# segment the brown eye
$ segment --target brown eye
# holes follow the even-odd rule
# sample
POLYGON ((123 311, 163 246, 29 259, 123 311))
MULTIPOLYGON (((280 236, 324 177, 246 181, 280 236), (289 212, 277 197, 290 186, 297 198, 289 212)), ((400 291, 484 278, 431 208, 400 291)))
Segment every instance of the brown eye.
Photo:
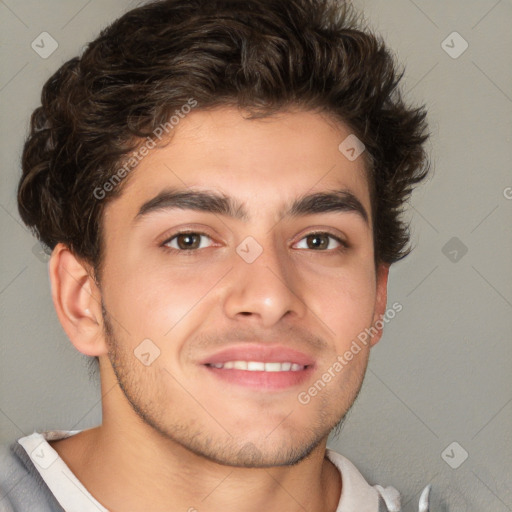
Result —
POLYGON ((196 234, 181 234, 177 236, 177 244, 180 249, 197 249, 200 245, 200 237, 196 234))
POLYGON ((162 245, 176 250, 187 251, 203 248, 206 246, 203 242, 203 239, 207 239, 211 241, 211 238, 203 233, 187 232, 185 233, 179 233, 168 240, 162 245))
POLYGON ((342 247, 348 247, 342 240, 335 236, 329 233, 311 233, 303 238, 299 243, 299 248, 319 251, 323 251, 335 249, 342 247))
POLYGON ((311 249, 327 249, 329 245, 329 237, 325 235, 319 234, 320 235, 315 234, 313 235, 308 235, 306 238, 308 246, 311 249))

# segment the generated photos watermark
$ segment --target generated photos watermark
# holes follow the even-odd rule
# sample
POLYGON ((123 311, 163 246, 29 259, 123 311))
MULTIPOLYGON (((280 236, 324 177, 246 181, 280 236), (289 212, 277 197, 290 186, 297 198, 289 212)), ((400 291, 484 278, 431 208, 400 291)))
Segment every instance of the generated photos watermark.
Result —
POLYGON ((167 122, 162 124, 155 129, 152 136, 148 136, 143 144, 135 151, 131 153, 130 157, 125 161, 123 166, 116 171, 103 185, 95 188, 93 194, 96 199, 101 200, 105 198, 108 192, 112 192, 119 183, 149 154, 150 150, 156 147, 157 143, 155 139, 161 141, 163 137, 170 134, 173 129, 191 112, 193 108, 197 107, 198 103, 194 98, 189 98, 187 102, 174 112, 175 115, 171 116, 167 122))
POLYGON ((362 346, 367 346, 371 339, 383 329, 384 325, 390 322, 398 313, 402 311, 403 307, 401 303, 395 302, 384 314, 381 320, 377 320, 374 325, 368 328, 358 334, 357 338, 353 340, 349 349, 345 351, 343 355, 338 355, 335 362, 322 374, 320 378, 305 391, 301 391, 297 396, 299 403, 303 405, 309 404, 312 398, 316 396, 325 388, 327 384, 333 380, 354 357, 362 350, 362 346))

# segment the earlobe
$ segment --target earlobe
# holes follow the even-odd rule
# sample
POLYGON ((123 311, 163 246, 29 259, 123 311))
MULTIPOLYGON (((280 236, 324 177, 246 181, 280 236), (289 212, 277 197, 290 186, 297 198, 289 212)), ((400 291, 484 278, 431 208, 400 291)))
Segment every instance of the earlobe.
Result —
POLYGON ((376 280, 376 296, 375 309, 373 321, 373 325, 378 331, 378 333, 371 337, 370 345, 373 346, 379 341, 382 336, 384 323, 381 318, 385 315, 387 303, 387 287, 390 264, 378 264, 376 280))
POLYGON ((101 293, 94 279, 90 267, 82 262, 63 244, 59 243, 54 249, 49 264, 49 274, 52 291, 52 299, 60 322, 73 345, 82 353, 89 356, 97 356, 108 353, 103 334, 103 320, 101 308, 101 293))

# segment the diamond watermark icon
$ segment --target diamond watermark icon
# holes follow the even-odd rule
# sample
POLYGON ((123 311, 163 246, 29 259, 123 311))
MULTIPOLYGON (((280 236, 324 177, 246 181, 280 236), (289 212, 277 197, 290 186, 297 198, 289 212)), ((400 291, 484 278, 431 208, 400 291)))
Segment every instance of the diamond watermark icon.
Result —
POLYGON ((248 236, 237 246, 236 251, 238 255, 248 263, 252 263, 262 254, 263 250, 262 246, 251 236, 248 236))
POLYGON ((41 58, 46 59, 52 55, 59 46, 56 40, 47 32, 42 32, 32 41, 31 46, 32 48, 41 58))
POLYGON ((48 469, 58 458, 58 453, 45 443, 40 443, 31 453, 31 457, 33 461, 37 463, 40 467, 44 469, 48 469))
POLYGON ((465 461, 468 457, 468 453, 459 443, 454 441, 450 445, 445 448, 441 454, 441 458, 453 469, 459 468, 465 461))
POLYGON ((365 145, 356 135, 352 134, 346 138, 342 141, 338 147, 339 151, 350 161, 355 161, 365 150, 365 145))
POLYGON ((251 464, 258 463, 262 458, 262 454, 258 447, 252 443, 248 442, 241 448, 239 454, 240 458, 246 462, 253 463, 251 464))
POLYGON ((450 34, 441 42, 441 47, 452 59, 456 59, 460 57, 467 49, 469 45, 468 42, 457 32, 455 31, 450 34))
POLYGON ((442 253, 451 261, 454 263, 458 263, 465 255, 468 251, 468 247, 457 237, 452 237, 441 249, 442 253))
POLYGON ((135 357, 140 360, 142 364, 146 366, 150 366, 160 355, 160 350, 157 346, 151 339, 145 339, 135 348, 134 353, 135 357))

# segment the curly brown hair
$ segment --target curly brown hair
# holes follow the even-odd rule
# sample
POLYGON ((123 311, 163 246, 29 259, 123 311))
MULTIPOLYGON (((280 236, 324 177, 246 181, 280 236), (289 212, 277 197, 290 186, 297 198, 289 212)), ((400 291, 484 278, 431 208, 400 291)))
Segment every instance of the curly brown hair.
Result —
POLYGON ((23 171, 18 190, 18 204, 21 218, 50 250, 61 241, 99 273, 103 253, 102 212, 108 201, 121 193, 123 183, 109 189, 99 201, 94 191, 111 180, 127 157, 192 98, 204 109, 235 105, 258 119, 293 107, 323 112, 347 125, 366 147, 365 158, 370 190, 375 262, 393 263, 409 254, 409 226, 401 219, 402 209, 414 186, 427 176, 429 166, 424 144, 428 137, 425 108, 407 106, 398 87, 404 71, 397 71, 394 58, 381 39, 362 23, 359 16, 346 2, 334 0, 163 0, 151 2, 128 12, 101 32, 97 39, 89 43, 82 55, 66 62, 45 84, 42 91, 42 105, 32 113, 30 133, 25 143, 22 159, 23 171))

